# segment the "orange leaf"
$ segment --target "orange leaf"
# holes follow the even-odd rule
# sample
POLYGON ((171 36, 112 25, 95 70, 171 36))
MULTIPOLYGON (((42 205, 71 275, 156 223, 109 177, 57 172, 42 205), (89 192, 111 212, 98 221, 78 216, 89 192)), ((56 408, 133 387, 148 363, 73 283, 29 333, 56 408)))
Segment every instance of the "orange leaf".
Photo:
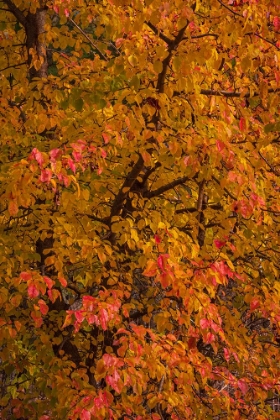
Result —
POLYGON ((18 212, 18 205, 16 200, 11 200, 13 201, 10 201, 8 206, 8 210, 11 216, 15 216, 18 212))

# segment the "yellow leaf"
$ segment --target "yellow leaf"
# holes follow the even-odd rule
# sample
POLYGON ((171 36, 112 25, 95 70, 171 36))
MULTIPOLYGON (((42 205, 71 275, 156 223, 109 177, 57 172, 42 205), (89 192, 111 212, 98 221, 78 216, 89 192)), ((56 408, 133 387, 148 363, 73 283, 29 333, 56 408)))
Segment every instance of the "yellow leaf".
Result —
POLYGON ((153 67, 156 73, 161 73, 163 69, 163 64, 160 60, 156 60, 153 65, 153 67))
POLYGON ((84 189, 82 193, 83 194, 83 198, 87 201, 89 200, 90 194, 89 190, 88 189, 84 189))
POLYGON ((46 129, 45 124, 40 124, 37 129, 38 134, 39 133, 42 133, 45 129, 45 127, 46 129))
POLYGON ((135 242, 138 242, 139 240, 139 238, 136 230, 135 229, 131 229, 131 238, 135 240, 135 242))
POLYGON ((135 55, 131 55, 128 57, 128 61, 133 67, 137 65, 138 61, 136 56, 135 55))
POLYGON ((137 224, 137 228, 140 230, 142 230, 146 225, 145 221, 144 219, 140 219, 137 224))
POLYGON ((111 227, 111 231, 114 233, 116 233, 120 232, 121 228, 121 225, 117 223, 113 223, 111 227))

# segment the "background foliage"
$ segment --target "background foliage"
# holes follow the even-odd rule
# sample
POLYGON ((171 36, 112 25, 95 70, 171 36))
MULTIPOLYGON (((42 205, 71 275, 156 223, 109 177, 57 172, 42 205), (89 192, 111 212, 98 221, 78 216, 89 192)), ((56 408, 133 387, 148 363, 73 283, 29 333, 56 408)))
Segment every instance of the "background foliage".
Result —
POLYGON ((0 215, 0 301, 1 419, 154 419, 259 419, 278 418, 280 297, 279 268, 279 168, 280 8, 277 1, 255 0, 219 1, 103 0, 48 1, 2 0, 0 4, 0 112, 1 116, 0 215))

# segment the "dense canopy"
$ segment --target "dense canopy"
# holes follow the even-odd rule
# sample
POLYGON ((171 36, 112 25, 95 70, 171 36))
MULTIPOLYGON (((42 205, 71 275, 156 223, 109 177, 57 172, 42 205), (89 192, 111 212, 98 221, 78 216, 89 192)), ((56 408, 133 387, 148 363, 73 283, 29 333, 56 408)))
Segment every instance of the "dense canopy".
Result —
POLYGON ((280 152, 279 92, 280 88, 280 6, 278 0, 31 0, 0 0, 0 105, 1 137, 0 195, 0 419, 112 420, 257 419, 280 418, 280 371, 279 367, 280 319, 280 237, 280 152))

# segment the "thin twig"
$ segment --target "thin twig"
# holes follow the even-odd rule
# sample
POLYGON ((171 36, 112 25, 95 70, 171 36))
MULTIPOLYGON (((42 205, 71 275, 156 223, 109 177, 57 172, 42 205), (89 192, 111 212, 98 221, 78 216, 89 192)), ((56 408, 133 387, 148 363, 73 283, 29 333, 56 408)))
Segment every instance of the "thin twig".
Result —
MULTIPOLYGON (((191 39, 197 39, 207 37, 209 36, 214 37, 217 39, 219 38, 219 35, 218 34, 206 33, 204 34, 203 34, 191 36, 191 39)), ((188 38, 186 37, 184 38, 183 39, 183 40, 187 40, 188 38)))
POLYGON ((280 176, 280 173, 274 169, 274 168, 268 161, 261 153, 260 150, 258 153, 259 155, 269 167, 273 173, 277 176, 280 176))
POLYGON ((8 69, 13 68, 17 69, 18 66, 26 65, 26 62, 22 62, 24 63, 20 63, 13 65, 7 66, 6 68, 0 69, 0 72, 4 71, 8 69))
MULTIPOLYGON (((224 190, 230 197, 231 198, 235 201, 237 201, 237 198, 232 194, 231 193, 229 190, 224 187, 224 190)), ((220 186, 220 181, 214 176, 212 176, 212 177, 216 183, 220 186)))
MULTIPOLYGON (((230 91, 206 89, 201 89, 200 94, 208 96, 221 96, 229 98, 239 97, 243 96, 241 97, 247 98, 259 96, 259 94, 260 93, 256 92, 252 95, 250 93, 246 93, 245 95, 240 92, 236 91, 230 91)), ((280 88, 276 88, 278 89, 268 89, 268 93, 275 93, 280 91, 280 88)), ((174 92, 175 96, 177 93, 178 92, 174 92)))
MULTIPOLYGON (((165 375, 163 375, 160 382, 159 387, 158 393, 160 394, 162 391, 163 386, 165 379, 165 375)), ((160 403, 158 403, 157 406, 157 411, 162 420, 164 420, 164 418, 160 405, 160 403)))
POLYGON ((229 11, 233 14, 235 15, 243 18, 243 15, 240 14, 234 11, 229 7, 226 5, 220 0, 218 0, 219 3, 229 11))
POLYGON ((109 60, 106 57, 99 49, 96 45, 89 37, 84 31, 72 18, 68 18, 68 19, 80 32, 90 43, 92 45, 94 49, 96 49, 100 56, 107 61, 109 60))
POLYGON ((261 39, 275 47, 279 52, 280 48, 276 45, 277 44, 263 37, 257 33, 249 33, 244 35, 253 35, 261 39))

